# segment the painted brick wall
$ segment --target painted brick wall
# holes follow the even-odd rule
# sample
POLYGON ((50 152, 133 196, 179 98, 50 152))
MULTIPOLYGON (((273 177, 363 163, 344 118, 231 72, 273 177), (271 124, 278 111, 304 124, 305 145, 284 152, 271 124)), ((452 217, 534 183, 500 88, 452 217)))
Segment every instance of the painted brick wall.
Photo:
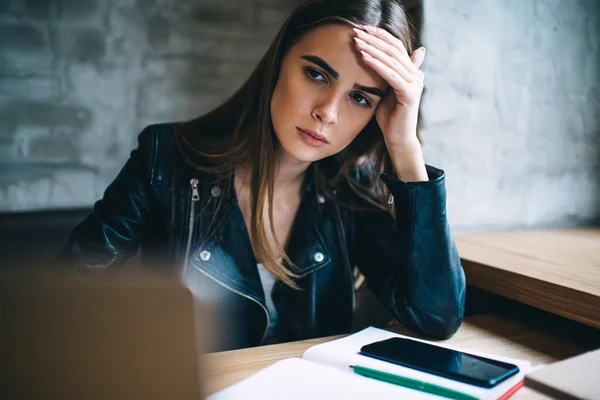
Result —
MULTIPOLYGON (((292 6, 292 0, 0 0, 0 211, 34 210, 89 206, 99 197, 126 160, 140 130, 149 123, 194 117, 226 98, 249 75, 292 6)), ((456 232, 532 226, 554 226, 586 223, 600 218, 600 3, 596 0, 425 0, 423 42, 429 48, 425 68, 427 89, 423 102, 423 141, 427 162, 447 170, 448 206, 450 220, 456 232)))
POLYGON ((141 129, 150 123, 191 118, 208 111, 234 91, 247 77, 265 51, 292 7, 289 0, 0 0, 0 211, 51 209, 90 206, 103 192, 125 162, 141 129))
POLYGON ((425 0, 423 40, 429 51, 425 66, 427 91, 422 103, 424 149, 427 161, 447 171, 448 214, 455 231, 501 230, 522 227, 568 226, 589 223, 600 218, 600 3, 596 0, 425 0))

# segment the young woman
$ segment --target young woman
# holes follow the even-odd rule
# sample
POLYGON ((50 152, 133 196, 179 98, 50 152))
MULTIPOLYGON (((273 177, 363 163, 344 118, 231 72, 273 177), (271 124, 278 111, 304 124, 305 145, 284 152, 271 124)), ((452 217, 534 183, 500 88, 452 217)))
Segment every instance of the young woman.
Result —
POLYGON ((352 320, 355 294, 353 268, 357 265, 380 301, 402 322, 430 336, 449 338, 461 324, 464 309, 465 279, 446 218, 444 172, 425 165, 416 132, 423 77, 419 68, 425 58, 425 48, 413 50, 408 20, 398 0, 308 0, 297 6, 246 83, 230 99, 207 114, 189 122, 151 125, 139 135, 137 148, 90 215, 73 232, 60 260, 84 270, 117 268, 141 248, 142 259, 149 268, 177 271, 198 296, 215 305, 221 317, 213 328, 237 332, 220 343, 218 348, 235 348, 349 332, 352 320))

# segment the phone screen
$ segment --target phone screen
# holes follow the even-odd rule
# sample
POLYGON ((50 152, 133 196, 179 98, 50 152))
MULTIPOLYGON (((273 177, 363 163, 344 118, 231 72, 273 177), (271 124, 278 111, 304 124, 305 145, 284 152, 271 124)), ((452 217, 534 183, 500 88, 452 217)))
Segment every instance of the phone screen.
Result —
POLYGON ((403 338, 393 338, 367 345, 361 348, 360 354, 385 361, 409 367, 455 380, 485 387, 492 387, 518 372, 519 368, 515 365, 469 354, 414 340, 403 338))

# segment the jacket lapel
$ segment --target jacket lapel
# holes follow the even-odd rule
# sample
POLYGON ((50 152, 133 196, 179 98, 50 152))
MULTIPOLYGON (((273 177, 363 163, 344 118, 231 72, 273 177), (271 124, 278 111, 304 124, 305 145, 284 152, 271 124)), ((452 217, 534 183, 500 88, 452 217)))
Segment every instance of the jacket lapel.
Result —
POLYGON ((304 196, 297 213, 286 252, 288 256, 294 265, 290 269, 300 277, 304 277, 309 274, 329 264, 331 261, 328 250, 321 234, 320 208, 323 205, 319 205, 310 191, 304 196))
POLYGON ((190 260, 193 266, 200 270, 231 290, 243 296, 248 297, 265 306, 265 300, 256 265, 256 261, 240 210, 235 201, 235 196, 230 195, 224 199, 224 204, 218 215, 218 224, 213 221, 216 205, 221 195, 226 195, 226 191, 222 189, 224 182, 219 180, 216 176, 204 173, 202 179, 200 225, 198 234, 199 244, 194 250, 190 260))
MULTIPOLYGON (((200 221, 198 235, 199 243, 192 252, 190 259, 192 265, 231 290, 243 296, 249 297, 265 306, 265 297, 258 273, 253 250, 243 217, 234 192, 230 191, 219 214, 219 221, 215 229, 213 219, 217 201, 221 195, 225 195, 224 182, 214 175, 203 173, 201 181, 200 221)), ((331 260, 330 252, 322 235, 322 223, 321 219, 322 209, 327 206, 315 193, 313 182, 313 170, 309 167, 305 187, 305 192, 296 216, 286 251, 294 266, 288 268, 299 276, 301 281, 312 273, 330 264, 331 260)), ((313 301, 310 288, 304 288, 295 296, 297 302, 313 301)), ((312 306, 307 304, 306 310, 312 310, 312 306)))

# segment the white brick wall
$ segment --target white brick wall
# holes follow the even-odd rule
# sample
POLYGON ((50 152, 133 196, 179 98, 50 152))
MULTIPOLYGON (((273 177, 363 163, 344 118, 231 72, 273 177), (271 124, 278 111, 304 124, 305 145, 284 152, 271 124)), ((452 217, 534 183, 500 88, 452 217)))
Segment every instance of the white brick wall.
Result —
MULTIPOLYGON (((90 206, 102 193, 126 160, 138 133, 148 123, 187 118, 206 112, 237 88, 254 67, 294 3, 290 0, 144 0, 63 0, 59 2, 32 2, 12 0, 0 4, 0 211, 90 206)), ((449 217, 455 232, 519 227, 581 224, 600 217, 600 53, 600 1, 594 0, 425 0, 423 41, 428 49, 426 64, 426 93, 423 101, 424 147, 427 162, 447 170, 449 217)))
POLYGON ((88 207, 99 198, 125 162, 141 129, 151 123, 191 118, 210 110, 235 90, 250 73, 270 43, 292 6, 292 0, 143 0, 81 0, 43 1, 7 0, 0 3, 0 212, 81 207, 88 207))
POLYGON ((424 150, 427 162, 443 167, 447 173, 448 205, 449 217, 455 231, 497 230, 520 227, 571 225, 585 223, 600 216, 600 2, 563 0, 426 0, 424 6, 424 24, 423 41, 428 50, 426 65, 426 94, 422 102, 424 150))

